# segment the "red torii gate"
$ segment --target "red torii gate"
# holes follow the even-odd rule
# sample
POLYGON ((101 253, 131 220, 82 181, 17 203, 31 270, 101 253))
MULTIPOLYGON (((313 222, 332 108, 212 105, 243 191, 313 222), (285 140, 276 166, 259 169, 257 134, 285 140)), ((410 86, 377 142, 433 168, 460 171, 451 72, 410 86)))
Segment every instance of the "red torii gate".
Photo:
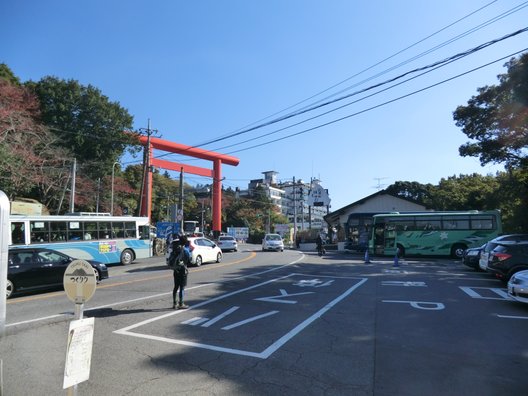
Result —
POLYGON ((213 222, 212 224, 214 232, 221 232, 221 200, 222 196, 221 175, 221 167, 222 163, 229 165, 236 166, 239 164, 239 159, 235 157, 206 150, 169 141, 154 137, 140 136, 139 140, 146 148, 150 166, 147 170, 147 175, 144 181, 143 190, 143 194, 141 198, 142 203, 140 211, 140 216, 146 216, 150 218, 152 206, 152 166, 170 170, 183 172, 213 178, 213 206, 212 210, 213 222), (213 162, 213 170, 154 158, 152 152, 153 148, 173 153, 176 153, 211 161, 213 162), (147 193, 148 199, 144 199, 147 193))

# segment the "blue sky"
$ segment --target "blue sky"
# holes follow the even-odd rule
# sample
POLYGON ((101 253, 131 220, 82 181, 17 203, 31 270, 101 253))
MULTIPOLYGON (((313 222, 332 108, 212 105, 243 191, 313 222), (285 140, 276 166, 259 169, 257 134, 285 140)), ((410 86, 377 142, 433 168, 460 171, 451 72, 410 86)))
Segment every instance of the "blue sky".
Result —
MULTIPOLYGON (((425 1, 421 0, 376 1, 250 0, 199 1, 3 0, 0 4, 1 25, 0 62, 6 63, 22 81, 37 80, 49 75, 93 85, 133 114, 135 129, 147 127, 148 120, 164 139, 195 146, 305 107, 344 96, 475 47, 528 26, 528 1, 464 0, 425 1)), ((201 147, 239 157, 238 167, 223 166, 224 186, 246 188, 250 179, 260 178, 263 171, 276 170, 280 180, 319 178, 329 191, 333 211, 377 191, 376 186, 403 180, 437 184, 442 177, 476 172, 487 175, 503 168, 499 166, 481 167, 477 158, 461 158, 457 148, 468 140, 452 120, 452 112, 475 94, 478 87, 495 84, 506 60, 400 100, 370 110, 366 110, 527 48, 528 33, 522 33, 405 83, 367 98, 360 94, 276 124, 201 147), (362 98, 344 108, 276 133, 282 128, 362 98), (246 148, 294 134, 298 135, 258 147, 246 148)), ((210 168, 210 163, 174 155, 165 158, 210 168)), ((187 174, 186 182, 208 184, 210 180, 187 174)), ((136 159, 124 157, 124 165, 136 159)))

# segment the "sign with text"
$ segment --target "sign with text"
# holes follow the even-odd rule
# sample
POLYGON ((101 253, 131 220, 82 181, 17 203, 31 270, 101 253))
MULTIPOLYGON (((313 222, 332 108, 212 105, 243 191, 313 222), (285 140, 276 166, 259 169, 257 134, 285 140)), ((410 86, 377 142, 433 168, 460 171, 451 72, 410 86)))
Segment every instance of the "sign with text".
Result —
POLYGON ((93 341, 94 327, 94 317, 70 322, 67 345, 66 358, 64 374, 63 389, 69 388, 89 379, 93 341))
POLYGON ((82 304, 92 298, 96 288, 96 276, 95 271, 89 262, 82 260, 73 260, 68 266, 65 272, 63 280, 64 289, 69 299, 76 304, 82 304))

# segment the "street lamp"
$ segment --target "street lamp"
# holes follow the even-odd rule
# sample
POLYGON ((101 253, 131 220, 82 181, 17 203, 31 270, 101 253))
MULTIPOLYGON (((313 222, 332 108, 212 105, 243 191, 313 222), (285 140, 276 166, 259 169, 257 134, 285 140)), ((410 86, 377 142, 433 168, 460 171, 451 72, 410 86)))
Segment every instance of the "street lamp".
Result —
POLYGON ((116 161, 116 162, 113 163, 112 168, 111 188, 111 215, 115 214, 113 212, 114 194, 114 173, 115 165, 120 163, 116 161))

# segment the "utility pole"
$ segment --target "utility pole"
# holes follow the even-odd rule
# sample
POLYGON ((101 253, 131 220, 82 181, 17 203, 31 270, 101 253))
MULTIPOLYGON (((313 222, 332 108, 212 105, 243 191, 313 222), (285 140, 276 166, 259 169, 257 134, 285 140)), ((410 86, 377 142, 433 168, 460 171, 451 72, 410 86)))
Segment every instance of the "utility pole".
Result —
POLYGON ((184 197, 183 174, 183 168, 182 166, 180 173, 180 183, 179 188, 180 192, 179 199, 180 222, 180 233, 183 234, 184 230, 183 226, 184 224, 184 213, 183 209, 184 197))
POLYGON ((74 213, 75 199, 75 191, 76 171, 76 158, 74 158, 74 161, 72 165, 72 180, 71 187, 70 206, 70 213, 74 213))
POLYGON ((151 167, 150 158, 151 152, 150 145, 150 141, 151 135, 158 133, 158 130, 150 128, 150 118, 148 120, 147 128, 139 128, 140 133, 144 133, 147 137, 147 142, 146 146, 144 150, 144 160, 143 175, 142 186, 140 195, 139 216, 143 212, 146 204, 146 212, 149 217, 151 204, 150 206, 149 186, 151 185, 150 180, 152 172, 151 167))
POLYGON ((293 177, 293 185, 292 183, 293 188, 293 192, 294 208, 294 238, 295 244, 297 241, 297 211, 296 192, 296 186, 295 177, 293 177))

